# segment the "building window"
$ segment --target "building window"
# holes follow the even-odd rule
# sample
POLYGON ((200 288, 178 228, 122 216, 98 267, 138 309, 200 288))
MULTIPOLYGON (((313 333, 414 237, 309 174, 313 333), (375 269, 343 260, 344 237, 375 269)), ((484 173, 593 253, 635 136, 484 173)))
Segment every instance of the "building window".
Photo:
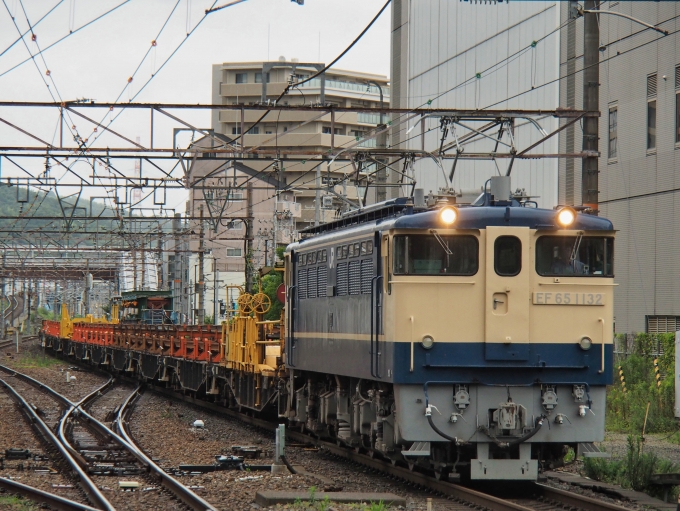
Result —
POLYGON ((609 107, 609 148, 608 157, 612 159, 617 157, 617 121, 618 107, 609 107))
POLYGON ((254 126, 247 130, 248 135, 249 134, 259 134, 259 128, 260 127, 254 126))
POLYGON ((673 333, 680 330, 680 316, 646 316, 647 323, 646 328, 648 334, 669 333, 673 333))
POLYGON ((322 127, 322 134, 331 134, 331 128, 329 127, 322 127))
POLYGON ((227 247, 226 252, 227 257, 242 257, 242 249, 240 248, 228 248, 227 247))
POLYGON ((239 126, 237 127, 232 127, 232 135, 240 135, 241 133, 241 127, 239 126))
MULTIPOLYGON (((255 83, 262 83, 262 74, 260 71, 259 73, 255 73, 255 83)), ((270 83, 270 73, 266 73, 266 79, 267 83, 270 83)))
POLYGON ((239 191, 231 191, 228 196, 231 201, 242 201, 244 197, 244 196, 243 192, 239 191))
POLYGON ((657 104, 656 100, 657 92, 657 74, 652 74, 647 77, 647 99, 648 97, 647 106, 647 149, 652 150, 656 148, 656 116, 657 104))
POLYGON ((243 84, 248 83, 248 74, 246 73, 236 73, 235 76, 235 83, 238 84, 243 84))

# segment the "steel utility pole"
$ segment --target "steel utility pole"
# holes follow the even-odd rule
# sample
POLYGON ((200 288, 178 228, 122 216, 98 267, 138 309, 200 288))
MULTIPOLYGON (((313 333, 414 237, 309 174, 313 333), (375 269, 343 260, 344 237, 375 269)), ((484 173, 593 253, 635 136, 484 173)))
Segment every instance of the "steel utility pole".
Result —
MULTIPOLYGON (((598 14, 594 12, 584 12, 584 62, 583 85, 583 111, 599 113, 599 28, 598 14)), ((583 120, 583 151, 592 154, 582 159, 582 205, 592 208, 592 215, 598 215, 599 189, 599 171, 598 167, 599 135, 599 116, 586 116, 583 120)), ((584 11, 596 11, 599 3, 594 0, 585 0, 584 5, 584 11)))
POLYGON ((213 324, 218 326, 218 288, 217 286, 219 278, 219 271, 217 267, 217 260, 213 255, 213 324))
POLYGON ((182 281, 182 262, 180 254, 181 249, 180 244, 181 213, 175 213, 173 222, 174 244, 173 284, 173 308, 180 316, 182 312, 182 290, 183 286, 182 281))
MULTIPOLYGON (((378 128, 381 132, 376 138, 376 147, 380 149, 386 148, 387 144, 387 134, 383 110, 384 106, 384 101, 383 90, 379 83, 372 81, 368 81, 369 89, 371 84, 375 85, 378 88, 380 97, 380 109, 381 109, 378 128)), ((376 173, 376 180, 375 203, 384 202, 387 198, 385 183, 386 183, 386 159, 379 159, 378 169, 376 173)))
POLYGON ((253 261, 252 257, 253 237, 253 224, 254 220, 253 215, 253 199, 252 195, 253 191, 253 187, 251 181, 247 185, 247 210, 246 233, 246 241, 245 266, 246 264, 245 275, 246 278, 245 287, 246 292, 252 294, 253 286, 253 261))
POLYGON ((204 262, 204 234, 203 211, 203 207, 202 203, 199 207, 200 226, 199 229, 199 251, 198 255, 199 261, 197 290, 198 294, 197 317, 197 321, 199 325, 203 325, 205 317, 204 300, 205 287, 204 262))
MULTIPOLYGON (((314 225, 317 226, 320 224, 320 220, 321 204, 320 205, 321 197, 320 193, 321 185, 321 164, 316 165, 315 188, 315 214, 314 225)), ((276 247, 273 248, 276 250, 276 247)))

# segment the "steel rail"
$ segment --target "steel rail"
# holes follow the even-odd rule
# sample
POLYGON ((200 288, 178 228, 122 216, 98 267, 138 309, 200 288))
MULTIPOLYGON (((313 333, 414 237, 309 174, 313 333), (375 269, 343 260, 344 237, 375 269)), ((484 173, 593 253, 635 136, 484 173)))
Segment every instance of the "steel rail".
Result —
MULTIPOLYGON (((311 443, 324 448, 335 455, 404 480, 475 505, 499 511, 532 511, 532 509, 522 505, 506 501, 500 498, 470 489, 460 485, 436 479, 426 474, 410 470, 357 452, 307 435, 287 428, 286 436, 302 443, 311 443)), ((534 483, 535 493, 546 499, 586 511, 626 511, 627 508, 599 500, 550 487, 539 483, 534 483)), ((236 412, 215 404, 206 402, 189 396, 180 395, 172 390, 151 385, 150 388, 156 392, 185 401, 266 430, 273 431, 277 426, 265 420, 236 412)), ((126 414, 130 413, 133 402, 139 395, 140 385, 126 400, 120 410, 115 422, 122 436, 146 459, 153 471, 155 464, 136 445, 126 429, 126 414)), ((164 481, 168 479, 178 485, 183 486, 157 466, 164 481)), ((135 382, 133 378, 122 376, 122 381, 135 382)), ((194 507, 182 499, 186 503, 194 509, 201 510, 213 508, 194 507)))
MULTIPOLYGON (((0 370, 7 372, 31 385, 44 391, 51 395, 54 399, 61 403, 67 410, 78 407, 80 403, 74 403, 64 396, 58 393, 48 386, 22 373, 20 373, 8 367, 0 365, 0 370)), ((124 440, 124 439, 81 408, 78 408, 78 413, 82 415, 88 424, 90 426, 103 436, 111 438, 132 453, 136 453, 137 449, 124 440)), ((98 393, 101 389, 97 389, 83 399, 91 398, 92 394, 98 393)), ((104 386, 111 384, 108 381, 104 386)))
MULTIPOLYGON (((86 421, 88 426, 97 430, 100 434, 110 437, 126 449, 138 459, 142 465, 154 472, 161 480, 165 487, 191 508, 197 511, 217 511, 216 508, 166 473, 138 448, 125 429, 121 414, 134 396, 138 395, 139 387, 129 396, 121 407, 117 420, 120 435, 110 429, 82 409, 82 404, 94 399, 99 392, 101 388, 97 389, 77 403, 72 402, 49 387, 26 375, 15 371, 10 368, 0 365, 0 370, 12 373, 20 379, 47 392, 68 408, 70 413, 75 408, 86 421)), ((61 435, 63 431, 64 420, 62 419, 59 430, 61 435)), ((112 384, 112 379, 102 387, 102 389, 112 384)), ((66 456, 71 456, 66 452, 66 456)), ((112 507, 110 511, 115 511, 112 507)))
POLYGON ((536 493, 541 495, 543 498, 558 502, 572 508, 577 508, 586 511, 625 511, 630 509, 618 505, 595 499, 582 495, 576 494, 560 489, 550 487, 540 483, 535 484, 536 493))
POLYGON ((43 490, 23 484, 11 479, 0 477, 0 487, 12 493, 21 495, 35 502, 46 504, 52 509, 64 511, 101 511, 96 508, 70 500, 55 494, 49 493, 43 490))
MULTIPOLYGON (((15 340, 11 339, 9 340, 0 342, 0 349, 4 349, 6 348, 15 346, 16 342, 15 340)), ((34 340, 38 338, 38 336, 27 336, 20 339, 22 343, 27 341, 34 340)))
MULTIPOLYGON (((394 466, 389 463, 344 448, 330 442, 326 442, 299 432, 286 428, 286 436, 302 443, 311 443, 324 448, 333 454, 338 456, 413 483, 476 505, 499 511, 513 510, 518 511, 532 511, 531 508, 510 502, 445 481, 439 481, 425 474, 411 471, 404 467, 394 466)), ((534 483, 535 493, 547 500, 558 502, 579 510, 588 511, 626 511, 627 508, 589 497, 550 487, 539 483, 534 483)), ((273 431, 277 426, 267 421, 236 412, 212 403, 205 402, 189 396, 180 395, 168 389, 152 386, 153 391, 223 414, 257 427, 273 431)))
POLYGON ((4 380, 0 378, 0 384, 4 386, 13 397, 20 405, 22 409, 29 419, 41 432, 45 439, 54 445, 74 471, 78 478, 86 494, 93 504, 103 511, 116 511, 114 507, 100 491, 94 483, 82 469, 66 448, 54 434, 49 427, 38 415, 28 402, 12 387, 4 380))
MULTIPOLYGON (((335 455, 407 481, 462 500, 471 504, 484 507, 496 511, 534 511, 529 508, 449 482, 437 480, 425 474, 409 470, 375 458, 370 457, 342 447, 330 442, 326 442, 287 428, 285 436, 301 443, 311 443, 324 448, 335 455)), ((154 391, 183 400, 187 402, 213 410, 254 426, 264 429, 273 431, 277 426, 267 421, 246 415, 209 403, 187 396, 181 396, 167 389, 152 387, 154 391)))
MULTIPOLYGON (((67 437, 66 430, 66 426, 69 421, 79 406, 90 401, 113 384, 113 377, 110 377, 108 381, 83 398, 82 400, 75 404, 71 404, 66 412, 60 420, 58 427, 58 436, 65 447, 84 469, 86 469, 88 464, 87 463, 79 452, 72 446, 67 437)), ((104 436, 110 436, 112 435, 106 434, 104 436)))
POLYGON ((168 474, 147 456, 135 443, 128 431, 126 426, 128 417, 139 394, 140 387, 137 387, 128 397, 121 407, 115 420, 115 424, 119 432, 130 445, 134 445, 137 452, 144 462, 161 480, 163 485, 183 502, 195 511, 216 511, 216 508, 168 474))

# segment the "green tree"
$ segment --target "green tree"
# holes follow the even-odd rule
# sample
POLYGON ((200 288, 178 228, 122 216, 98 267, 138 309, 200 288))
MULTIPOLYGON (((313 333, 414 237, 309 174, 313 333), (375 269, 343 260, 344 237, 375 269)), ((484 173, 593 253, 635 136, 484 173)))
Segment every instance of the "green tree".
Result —
POLYGON ((279 286, 283 281, 283 276, 282 272, 277 271, 273 271, 262 277, 262 292, 268 295, 271 300, 272 304, 269 310, 265 315, 264 320, 276 320, 280 319, 281 313, 283 306, 277 297, 277 290, 279 286))
POLYGON ((277 246, 276 251, 276 255, 279 260, 283 260, 286 247, 284 246, 277 246))

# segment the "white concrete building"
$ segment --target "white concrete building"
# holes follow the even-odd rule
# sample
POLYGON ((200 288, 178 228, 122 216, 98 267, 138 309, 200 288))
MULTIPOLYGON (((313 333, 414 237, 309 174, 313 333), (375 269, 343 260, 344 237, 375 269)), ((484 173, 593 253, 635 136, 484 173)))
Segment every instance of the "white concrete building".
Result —
MULTIPOLYGON (((482 3, 441 0, 392 0, 392 15, 391 106, 398 108, 426 107, 460 109, 540 109, 555 110, 559 103, 559 86, 557 82, 531 91, 532 87, 557 79, 559 75, 559 37, 560 13, 559 2, 522 2, 482 3)), ((516 161, 512 168, 513 188, 523 188, 531 195, 540 196, 537 201, 540 207, 554 207, 558 201, 558 162, 554 159, 516 161)), ((489 177, 498 173, 504 174, 509 161, 500 159, 494 161, 460 161, 453 182, 454 189, 480 189, 489 177)), ((446 184, 443 174, 433 162, 423 161, 416 164, 417 187, 435 191, 446 184)), ((399 124, 392 129, 391 139, 392 147, 421 148, 420 128, 399 124)), ((525 147, 542 136, 533 124, 518 122, 514 135, 518 145, 525 147)), ((438 118, 428 118, 426 122, 425 149, 431 151, 439 149, 441 135, 438 118)), ((540 153, 558 153, 557 136, 536 148, 540 153)), ((549 117, 539 121, 544 130, 549 133, 558 127, 558 120, 549 117)), ((478 144, 479 150, 492 150, 493 144, 478 144)), ((454 139, 450 133, 447 142, 454 139)))

